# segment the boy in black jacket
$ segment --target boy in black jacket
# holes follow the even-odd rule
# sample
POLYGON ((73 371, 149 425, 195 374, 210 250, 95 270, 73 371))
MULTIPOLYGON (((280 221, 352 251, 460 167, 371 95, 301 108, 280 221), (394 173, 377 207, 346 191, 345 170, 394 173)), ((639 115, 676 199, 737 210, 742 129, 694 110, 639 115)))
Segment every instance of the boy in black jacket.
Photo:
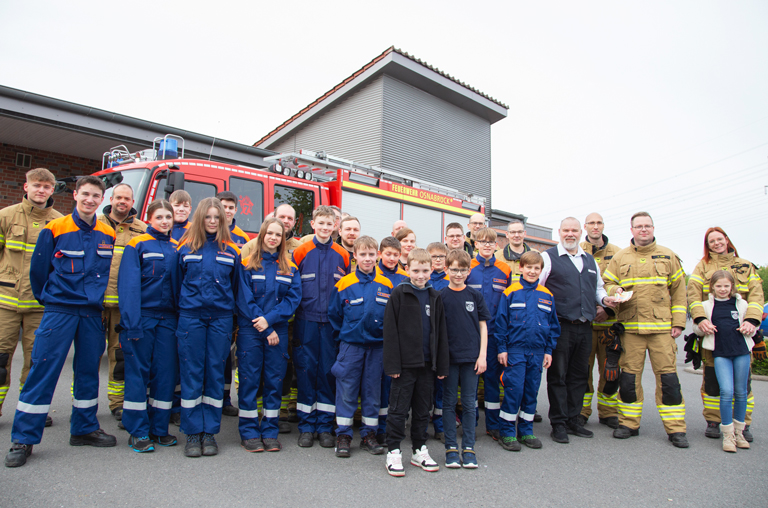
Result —
POLYGON ((405 436, 405 424, 409 410, 412 410, 411 440, 413 453, 410 463, 430 472, 439 471, 439 466, 430 457, 426 446, 427 430, 432 400, 434 376, 443 379, 447 376, 449 368, 449 357, 447 333, 443 306, 439 292, 433 289, 429 283, 431 272, 431 256, 423 249, 413 249, 408 256, 408 270, 410 276, 394 289, 385 311, 383 335, 384 347, 383 356, 384 372, 392 378, 387 425, 387 440, 388 450, 386 468, 391 476, 404 476, 400 446, 405 436))

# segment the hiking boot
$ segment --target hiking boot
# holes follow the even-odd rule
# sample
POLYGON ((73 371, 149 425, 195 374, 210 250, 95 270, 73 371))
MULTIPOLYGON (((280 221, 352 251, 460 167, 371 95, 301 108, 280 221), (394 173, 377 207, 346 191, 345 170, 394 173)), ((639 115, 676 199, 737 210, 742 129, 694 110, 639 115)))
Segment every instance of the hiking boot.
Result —
POLYGON ((180 414, 181 413, 171 413, 169 423, 174 425, 179 426, 181 421, 180 414))
POLYGON ((446 450, 446 455, 445 464, 446 468, 461 468, 461 463, 459 454, 458 450, 454 449, 446 450))
POLYGON ((27 457, 31 455, 34 445, 29 445, 17 443, 13 443, 5 459, 5 467, 18 467, 23 466, 26 462, 27 457))
POLYGON ((284 434, 291 433, 292 429, 290 425, 287 421, 282 421, 282 420, 278 422, 278 431, 280 434, 284 434))
POLYGON ((314 435, 310 432, 301 432, 298 441, 298 446, 303 447, 312 447, 314 443, 314 435))
POLYGON ((670 440, 675 447, 682 448, 688 448, 689 444, 686 435, 686 433, 682 432, 678 432, 676 433, 672 433, 668 435, 668 439, 670 440))
POLYGON ((603 418, 599 418, 599 423, 608 426, 608 427, 613 429, 617 429, 619 425, 619 421, 618 417, 607 417, 603 418))
POLYGON ((277 438, 263 438, 264 447, 267 452, 279 452, 282 448, 281 444, 277 438))
POLYGON ((111 411, 111 413, 115 419, 115 420, 119 422, 122 421, 122 416, 123 410, 120 408, 115 408, 115 409, 111 411))
POLYGON ((494 441, 498 441, 500 438, 500 431, 496 429, 489 429, 491 430, 486 430, 486 434, 490 436, 494 441))
POLYGON ((639 429, 631 429, 625 426, 621 425, 616 429, 615 429, 613 433, 613 437, 619 439, 627 439, 630 437, 639 435, 639 429))
POLYGON ((332 448, 336 446, 336 441, 333 436, 329 431, 320 433, 318 438, 320 446, 324 448, 332 448))
POLYGON ((159 445, 159 446, 168 447, 176 445, 178 441, 176 436, 172 435, 158 436, 151 434, 150 433, 149 437, 152 441, 159 445))
POLYGON ((380 445, 385 446, 386 444, 386 434, 384 433, 378 433, 376 436, 376 440, 380 445))
POLYGON ((519 438, 519 442, 524 445, 530 448, 535 449, 539 449, 543 447, 542 443, 536 436, 532 435, 524 435, 519 438))
POLYGON ((439 466, 430 456, 426 445, 423 445, 420 449, 414 450, 412 456, 411 460, 411 464, 415 466, 420 467, 425 471, 430 472, 436 472, 439 470, 439 466))
POLYGON ((551 436, 554 442, 566 444, 569 443, 569 439, 567 433, 565 424, 557 424, 552 427, 551 436))
POLYGON ((566 424, 566 430, 567 434, 569 434, 584 438, 591 438, 594 436, 593 432, 586 429, 579 422, 579 417, 566 424))
POLYGON ((350 452, 351 442, 351 436, 345 434, 341 434, 337 436, 335 448, 335 456, 342 458, 347 458, 351 456, 351 450, 350 452))
POLYGON ((199 457, 202 455, 201 434, 192 434, 187 436, 187 442, 184 449, 184 455, 188 457, 199 457))
POLYGON ((128 441, 128 445, 136 452, 142 453, 145 452, 154 452, 154 445, 148 436, 138 437, 134 436, 130 436, 128 441))
POLYGON ((111 447, 116 446, 116 437, 105 433, 101 428, 88 434, 78 436, 74 435, 70 435, 70 445, 75 446, 82 446, 87 445, 97 447, 111 447))
POLYGON ((239 415, 239 413, 238 408, 230 404, 230 405, 223 406, 222 411, 222 415, 225 416, 235 417, 239 415))
POLYGON ((707 421, 707 427, 705 431, 704 436, 709 438, 718 439, 721 437, 720 426, 719 422, 707 421))
POLYGON ((750 425, 745 425, 744 430, 743 428, 742 434, 745 440, 750 443, 753 442, 753 436, 751 432, 750 431, 750 425))
POLYGON ((406 476, 404 470, 402 463, 402 456, 400 450, 393 450, 388 452, 386 458, 386 464, 385 466, 387 471, 391 476, 400 477, 406 476))
POLYGON ((473 449, 469 448, 464 448, 462 455, 462 467, 469 469, 474 469, 479 467, 477 462, 476 455, 473 449))
POLYGON ((245 440, 241 440, 241 446, 248 452, 255 453, 260 452, 264 452, 265 448, 261 438, 252 438, 245 440))
POLYGON ((543 419, 541 415, 537 412, 535 412, 533 421, 536 423, 542 422, 543 419))
POLYGON ((48 415, 46 416, 45 427, 51 427, 53 423, 51 416, 48 415))
POLYGON ((582 427, 583 427, 587 424, 588 420, 588 417, 580 414, 576 417, 576 422, 582 427))
POLYGON ((214 456, 218 454, 218 446, 214 435, 209 433, 203 433, 202 440, 202 456, 214 456))
POLYGON ((369 433, 361 438, 360 447, 365 450, 374 455, 379 455, 384 453, 385 451, 384 447, 380 444, 378 442, 373 434, 369 433))
POLYGON ((518 441, 516 437, 504 436, 499 440, 499 444, 506 450, 511 451, 521 451, 521 445, 518 441))

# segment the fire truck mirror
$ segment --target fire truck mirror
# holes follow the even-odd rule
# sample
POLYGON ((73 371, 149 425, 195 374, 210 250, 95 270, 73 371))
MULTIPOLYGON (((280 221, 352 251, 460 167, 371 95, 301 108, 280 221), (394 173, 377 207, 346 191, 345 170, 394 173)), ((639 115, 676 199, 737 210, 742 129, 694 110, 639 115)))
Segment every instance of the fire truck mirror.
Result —
POLYGON ((171 172, 168 177, 167 182, 164 189, 165 194, 165 198, 168 199, 173 192, 177 190, 184 189, 185 179, 183 172, 178 171, 176 172, 171 172))

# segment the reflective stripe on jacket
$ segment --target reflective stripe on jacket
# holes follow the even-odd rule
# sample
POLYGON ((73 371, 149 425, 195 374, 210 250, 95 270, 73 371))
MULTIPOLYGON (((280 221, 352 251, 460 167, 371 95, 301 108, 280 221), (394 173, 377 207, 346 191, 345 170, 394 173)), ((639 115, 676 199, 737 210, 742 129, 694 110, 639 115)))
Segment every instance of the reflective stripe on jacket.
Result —
POLYGON ((301 275, 302 287, 302 301, 296 312, 296 318, 316 322, 328 322, 327 314, 330 301, 330 296, 334 286, 341 278, 349 273, 349 256, 346 250, 331 240, 324 244, 312 237, 312 240, 302 244, 293 252, 293 260, 301 275))
POLYGON ((109 281, 104 299, 104 307, 118 307, 118 276, 122 257, 125 248, 133 238, 143 235, 146 231, 148 225, 136 218, 137 212, 135 209, 131 208, 127 218, 118 224, 109 214, 111 211, 111 204, 104 208, 104 213, 98 217, 98 220, 110 226, 115 232, 116 236, 109 281))
POLYGON ((230 316, 236 311, 235 296, 241 276, 242 267, 239 250, 234 244, 229 243, 224 246, 224 250, 220 250, 214 235, 208 234, 206 243, 197 251, 193 253, 185 243, 178 247, 178 259, 181 269, 182 278, 179 299, 180 314, 195 317, 205 316, 216 317, 230 316))
POLYGON ((238 308, 243 310, 238 315, 238 322, 241 332, 247 330, 256 333, 252 320, 263 316, 270 325, 263 333, 271 334, 275 325, 281 322, 287 324, 301 301, 301 278, 295 263, 289 262, 289 272, 284 273, 279 270, 278 253, 272 254, 263 251, 260 270, 246 269, 250 258, 243 259, 243 280, 238 293, 238 308))
POLYGON ((354 344, 383 346, 383 321, 386 307, 392 291, 392 283, 384 276, 374 270, 367 274, 359 270, 342 278, 335 286, 332 293, 328 313, 328 318, 334 330, 334 337, 339 341, 354 344))
POLYGON ((556 312, 554 297, 548 289, 537 282, 531 283, 521 279, 505 290, 500 299, 495 321, 496 327, 496 337, 499 354, 513 350, 524 352, 529 349, 536 352, 542 351, 546 354, 552 354, 561 331, 556 312))

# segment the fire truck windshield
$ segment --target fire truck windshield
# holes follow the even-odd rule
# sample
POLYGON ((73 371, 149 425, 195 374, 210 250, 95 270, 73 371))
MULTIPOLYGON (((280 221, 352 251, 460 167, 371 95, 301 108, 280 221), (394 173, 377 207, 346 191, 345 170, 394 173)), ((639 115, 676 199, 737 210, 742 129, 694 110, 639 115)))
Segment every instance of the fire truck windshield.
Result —
MULTIPOLYGON (((149 169, 132 169, 119 172, 123 179, 119 183, 130 185, 133 190, 135 202, 133 208, 140 212, 143 206, 144 197, 146 193, 146 186, 150 173, 149 169)), ((102 214, 105 207, 109 205, 113 190, 113 186, 118 184, 118 179, 114 177, 115 173, 109 173, 100 177, 105 180, 108 187, 105 192, 104 200, 98 210, 96 214, 102 214)))

